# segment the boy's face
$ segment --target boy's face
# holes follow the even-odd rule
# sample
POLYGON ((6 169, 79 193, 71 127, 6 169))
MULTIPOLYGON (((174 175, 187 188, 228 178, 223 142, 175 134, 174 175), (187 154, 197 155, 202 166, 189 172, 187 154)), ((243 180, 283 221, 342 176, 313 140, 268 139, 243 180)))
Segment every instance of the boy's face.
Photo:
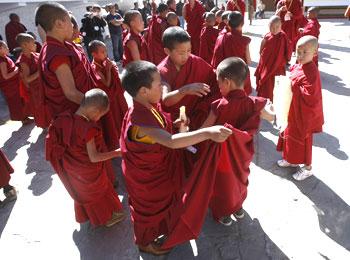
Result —
POLYGON ((105 46, 101 46, 99 47, 98 47, 97 51, 92 53, 92 55, 94 59, 94 60, 98 61, 102 61, 106 60, 108 56, 107 49, 105 46))
POLYGON ((160 73, 158 72, 156 72, 152 74, 153 80, 150 88, 146 88, 145 90, 146 96, 147 101, 152 104, 156 104, 157 103, 161 100, 162 96, 162 87, 160 73))
POLYGON ((301 45, 297 45, 297 51, 296 49, 297 55, 297 61, 301 64, 306 64, 312 61, 314 56, 315 56, 316 52, 315 48, 309 43, 308 43, 301 45))
POLYGON ((141 15, 139 14, 137 15, 136 15, 130 23, 131 27, 138 32, 142 32, 144 29, 144 23, 141 15))
POLYGON ((109 105, 107 109, 102 111, 98 109, 94 108, 92 112, 89 113, 89 119, 94 122, 96 122, 100 120, 100 118, 104 116, 109 110, 109 105))
POLYGON ((35 39, 28 41, 24 43, 23 44, 23 49, 26 49, 30 52, 36 52, 37 47, 34 40, 35 39))
POLYGON ((68 14, 64 19, 64 20, 61 21, 61 25, 60 26, 63 33, 64 31, 65 39, 66 40, 70 41, 72 39, 73 35, 73 25, 71 21, 71 19, 68 14))
POLYGON ((271 34, 275 35, 281 32, 281 22, 273 22, 275 23, 271 23, 269 26, 269 27, 271 34))
POLYGON ((209 26, 215 26, 215 19, 211 19, 207 21, 206 20, 206 25, 209 26))
POLYGON ((6 44, 4 44, 0 46, 0 56, 5 56, 9 54, 9 50, 6 44))
POLYGON ((169 56, 173 63, 177 66, 181 66, 185 65, 191 53, 191 43, 189 40, 188 42, 180 43, 175 44, 175 45, 174 49, 170 50, 171 49, 165 48, 165 51, 168 56, 169 54, 169 56))
POLYGON ((216 16, 216 23, 218 24, 222 22, 222 17, 220 16, 216 16))

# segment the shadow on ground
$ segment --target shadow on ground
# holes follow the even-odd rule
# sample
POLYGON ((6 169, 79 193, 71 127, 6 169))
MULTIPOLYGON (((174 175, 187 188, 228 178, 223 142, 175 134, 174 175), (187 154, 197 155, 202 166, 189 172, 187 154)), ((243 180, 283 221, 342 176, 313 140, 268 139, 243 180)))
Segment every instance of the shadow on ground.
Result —
MULTIPOLYGON (((313 202, 316 211, 318 215, 320 230, 337 243, 348 250, 350 249, 350 242, 348 238, 350 231, 350 206, 323 182, 314 176, 311 177, 301 182, 298 182, 293 179, 291 175, 296 169, 288 168, 282 169, 277 166, 276 162, 281 156, 276 150, 276 145, 271 141, 259 133, 257 136, 259 143, 254 163, 258 166, 271 173, 282 178, 289 180, 294 183, 299 190, 313 202), (265 160, 259 160, 263 156, 265 160)), ((319 142, 323 143, 328 152, 337 158, 337 156, 329 152, 328 150, 338 151, 339 143, 338 144, 332 141, 328 143, 327 139, 338 140, 334 137, 326 133, 317 135, 316 139, 320 138, 319 142)), ((347 159, 347 155, 344 152, 340 151, 338 155, 341 160, 347 159)))
MULTIPOLYGON (((5 228, 12 211, 14 206, 16 202, 17 201, 13 201, 11 202, 4 204, 6 205, 2 204, 2 206, 0 203, 0 239, 2 234, 2 233, 5 228)), ((2 190, 1 191, 2 193, 2 190)))
POLYGON ((350 88, 346 87, 346 85, 340 77, 326 73, 327 72, 320 71, 321 78, 322 84, 322 88, 327 90, 335 94, 340 95, 346 96, 350 96, 350 88))
POLYGON ((31 183, 28 187, 29 191, 31 189, 34 196, 39 196, 48 191, 52 184, 52 175, 55 174, 49 162, 45 158, 45 140, 46 132, 42 132, 35 143, 31 143, 27 150, 28 156, 27 165, 25 173, 28 174, 35 173, 31 181, 31 183))
POLYGON ((28 139, 30 136, 30 134, 35 125, 34 126, 34 123, 20 127, 17 131, 12 132, 12 134, 10 138, 5 142, 2 148, 9 160, 10 161, 12 161, 17 155, 17 151, 22 147, 28 144, 29 144, 28 139))

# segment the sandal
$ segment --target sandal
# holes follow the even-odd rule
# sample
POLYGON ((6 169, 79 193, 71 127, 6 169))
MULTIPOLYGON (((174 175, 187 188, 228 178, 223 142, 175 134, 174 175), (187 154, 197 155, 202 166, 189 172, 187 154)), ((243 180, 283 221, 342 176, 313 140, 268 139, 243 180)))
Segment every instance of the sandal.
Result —
POLYGON ((142 252, 151 254, 159 256, 160 255, 168 254, 171 250, 172 249, 165 250, 161 249, 154 241, 146 246, 138 245, 140 251, 142 252))
POLYGON ((113 212, 112 215, 111 219, 104 225, 107 227, 111 227, 116 224, 120 222, 125 219, 125 215, 124 212, 113 212))

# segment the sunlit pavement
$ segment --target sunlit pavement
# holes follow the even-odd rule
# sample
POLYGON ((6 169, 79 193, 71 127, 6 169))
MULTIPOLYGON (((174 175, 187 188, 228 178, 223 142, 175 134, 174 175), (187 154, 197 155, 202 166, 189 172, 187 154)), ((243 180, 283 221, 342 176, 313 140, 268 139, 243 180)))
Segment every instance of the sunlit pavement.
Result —
MULTIPOLYGON (((314 176, 302 182, 296 182, 291 177, 292 169, 279 169, 275 162, 281 157, 275 148, 279 133, 264 121, 256 138, 256 155, 252 164, 248 197, 244 205, 246 216, 243 220, 236 221, 231 227, 225 227, 214 222, 209 212, 202 233, 198 239, 177 247, 168 255, 159 259, 308 259, 350 259, 350 199, 349 182, 350 126, 348 113, 350 100, 350 55, 349 20, 321 20, 320 53, 320 68, 323 86, 323 99, 325 118, 324 132, 315 136, 313 151, 313 166, 314 176)), ((80 225, 75 222, 72 200, 44 157, 44 135, 41 130, 31 125, 21 127, 21 123, 9 121, 0 126, 0 146, 10 159, 15 171, 10 182, 18 189, 18 200, 0 209, 0 251, 1 259, 63 259, 105 260, 114 259, 152 259, 156 257, 139 253, 133 242, 133 229, 129 218, 120 224, 108 229, 104 228, 93 229, 87 224, 80 225)), ((245 26, 245 32, 253 39, 250 48, 253 61, 251 68, 252 83, 256 80, 253 76, 258 60, 261 37, 267 30, 267 20, 256 20, 253 26, 245 26)), ((118 171, 118 176, 121 183, 118 193, 127 211, 127 197, 120 172, 120 161, 115 161, 114 165, 118 171)), ((0 100, 0 120, 8 117, 4 101, 0 100)))

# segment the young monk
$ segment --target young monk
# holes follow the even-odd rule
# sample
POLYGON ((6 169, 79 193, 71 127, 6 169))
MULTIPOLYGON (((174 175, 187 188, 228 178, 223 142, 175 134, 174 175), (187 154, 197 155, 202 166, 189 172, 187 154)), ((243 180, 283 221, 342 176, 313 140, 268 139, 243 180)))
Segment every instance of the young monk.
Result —
POLYGON ((298 27, 300 20, 303 16, 302 6, 301 1, 297 0, 280 0, 277 5, 276 10, 276 15, 280 16, 282 23, 282 29, 286 34, 288 38, 291 43, 290 48, 291 48, 290 53, 295 50, 295 47, 298 36, 298 27))
POLYGON ((24 110, 24 104, 21 98, 20 93, 19 72, 18 68, 12 60, 8 56, 9 50, 5 42, 0 40, 0 88, 3 94, 8 106, 10 114, 10 119, 14 121, 21 121, 24 125, 33 122, 26 116, 26 112, 24 110))
POLYGON ((200 46, 199 41, 201 30, 202 29, 204 20, 203 19, 203 14, 205 13, 205 9, 204 8, 198 0, 190 0, 184 4, 183 11, 183 16, 187 23, 187 30, 191 38, 192 53, 198 56, 199 52, 199 48, 200 46))
POLYGON ((168 26, 167 27, 175 26, 179 26, 179 20, 177 15, 175 14, 177 13, 172 12, 168 12, 166 16, 166 21, 168 26))
POLYGON ((178 149, 201 142, 208 139, 221 142, 230 135, 231 131, 221 126, 200 129, 192 132, 173 134, 172 123, 159 105, 162 95, 161 78, 156 66, 149 62, 141 61, 130 63, 124 70, 122 76, 122 85, 133 98, 133 105, 128 111, 124 119, 122 130, 121 147, 123 159, 122 166, 129 198, 130 208, 134 227, 135 241, 141 251, 158 255, 167 253, 171 247, 197 236, 205 217, 207 209, 206 197, 210 194, 208 190, 214 182, 209 162, 203 161, 210 167, 202 171, 198 168, 190 177, 189 181, 184 184, 184 172, 182 164, 182 151, 178 149), (169 240, 164 243, 162 248, 155 241, 161 235, 170 236, 169 240), (181 229, 182 225, 177 225, 183 218, 188 219, 186 229, 181 229), (194 201, 194 207, 186 207, 187 203, 194 201))
POLYGON ((242 205, 247 195, 248 178, 250 170, 249 166, 254 154, 254 143, 253 138, 259 127, 261 116, 269 121, 273 120, 274 116, 271 111, 270 105, 265 98, 247 96, 244 90, 244 84, 249 72, 248 67, 242 59, 235 57, 231 57, 226 59, 219 64, 216 71, 219 86, 222 98, 217 100, 212 103, 210 113, 202 127, 207 127, 216 124, 224 124, 233 131, 233 135, 228 138, 221 146, 221 151, 217 159, 219 162, 216 169, 217 173, 213 192, 210 204, 214 219, 227 226, 232 224, 231 214, 234 214, 236 218, 243 218, 244 216, 242 205))
POLYGON ((110 104, 110 110, 101 119, 102 126, 104 130, 104 137, 107 145, 109 149, 115 149, 119 147, 119 140, 121 128, 122 121, 125 114, 128 108, 124 95, 124 91, 121 86, 117 67, 112 61, 108 59, 108 55, 106 46, 103 42, 96 40, 89 43, 89 50, 93 58, 92 67, 97 74, 98 74, 100 78, 99 82, 101 87, 107 94, 109 98, 110 104))
POLYGON ((270 18, 269 23, 269 28, 270 32, 265 35, 261 43, 260 50, 260 60, 255 72, 256 79, 257 93, 258 96, 268 98, 273 101, 274 80, 276 75, 285 75, 285 67, 288 61, 289 53, 289 41, 285 33, 281 29, 281 21, 280 17, 275 15, 270 18))
POLYGON ((6 198, 4 201, 0 201, 0 207, 4 205, 1 204, 15 200, 17 197, 17 192, 15 188, 9 184, 11 178, 10 173, 11 175, 14 171, 7 158, 0 148, 0 189, 2 188, 4 194, 6 198))
POLYGON ((219 33, 218 29, 214 28, 215 22, 215 14, 210 12, 206 12, 208 13, 205 13, 205 25, 202 29, 200 39, 200 47, 199 56, 205 60, 206 62, 210 64, 212 59, 215 43, 219 33))
POLYGON ((322 101, 321 83, 319 71, 313 59, 317 52, 318 44, 317 38, 313 36, 303 36, 297 43, 297 59, 298 63, 291 68, 291 73, 290 78, 292 82, 292 89, 293 95, 288 117, 288 124, 286 129, 281 134, 277 146, 277 150, 282 152, 282 159, 276 163, 281 167, 296 167, 300 164, 305 164, 292 177, 297 180, 303 180, 312 175, 312 152, 313 134, 322 131, 322 126, 324 122, 323 114, 322 101))
POLYGON ((103 91, 99 89, 92 89, 86 92, 80 106, 77 111, 73 114, 68 111, 64 112, 57 117, 50 126, 48 134, 46 138, 46 159, 49 160, 74 202, 76 221, 80 223, 88 221, 94 226, 104 225, 109 227, 123 220, 124 214, 118 196, 108 178, 106 162, 111 159, 120 156, 120 151, 115 150, 107 152, 103 139, 102 132, 100 128, 96 122, 109 110, 109 103, 107 94, 103 91))
POLYGON ((125 13, 124 18, 124 23, 128 26, 128 31, 127 35, 123 39, 123 51, 124 49, 123 58, 123 68, 128 64, 133 61, 138 61, 143 59, 142 48, 141 50, 142 38, 141 33, 144 29, 144 23, 141 16, 140 12, 134 10, 130 10, 125 13))
POLYGON ((191 54, 191 39, 188 33, 179 27, 171 27, 166 30, 163 35, 163 43, 167 56, 158 66, 164 86, 163 99, 162 105, 164 110, 171 114, 172 120, 176 120, 179 115, 179 108, 185 105, 187 115, 190 119, 190 129, 198 129, 204 121, 207 116, 209 111, 210 103, 219 96, 215 74, 211 66, 201 58, 191 54))
POLYGON ((35 43, 35 40, 30 34, 22 33, 17 35, 16 39, 17 43, 21 48, 22 52, 17 62, 19 66, 21 79, 28 94, 29 101, 28 99, 30 109, 32 109, 35 124, 39 127, 45 127, 46 120, 45 115, 42 110, 42 104, 43 96, 42 89, 40 84, 38 66, 39 55, 36 51, 37 47, 35 43))
POLYGON ((160 3, 157 9, 157 15, 153 16, 151 21, 149 25, 148 40, 148 47, 149 61, 157 65, 158 64, 166 57, 162 43, 162 37, 163 33, 166 29, 168 27, 167 24, 166 17, 169 10, 168 6, 164 3, 160 3))
MULTIPOLYGON (((229 25, 230 31, 224 34, 220 34, 216 42, 214 50, 213 58, 211 63, 214 68, 217 68, 218 64, 226 58, 231 57, 239 57, 245 61, 249 65, 251 62, 249 47, 249 44, 251 40, 249 37, 242 35, 242 30, 244 23, 243 17, 240 12, 234 11, 229 14, 229 25)), ((252 91, 250 77, 249 72, 246 79, 244 88, 248 96, 252 91)))
MULTIPOLYGON (((318 16, 318 11, 316 7, 312 7, 308 9, 307 14, 307 23, 302 27, 304 28, 299 28, 300 37, 304 36, 309 35, 316 37, 317 39, 319 38, 320 30, 321 25, 319 23, 317 18, 318 16)), ((317 66, 318 66, 318 56, 317 54, 314 58, 314 61, 317 66)))
POLYGON ((230 28, 228 23, 229 21, 229 16, 232 11, 224 11, 222 15, 222 23, 221 28, 223 29, 221 29, 219 34, 224 34, 230 31, 230 28))
POLYGON ((218 10, 215 14, 216 21, 216 25, 219 30, 220 31, 225 28, 226 24, 225 23, 222 19, 222 16, 224 12, 224 10, 218 10))
POLYGON ((37 8, 35 18, 36 24, 40 25, 46 33, 46 41, 44 44, 39 57, 39 69, 41 85, 44 90, 44 97, 45 111, 47 114, 47 127, 53 118, 64 111, 69 110, 72 114, 77 110, 83 97, 85 92, 95 87, 97 83, 97 78, 85 54, 82 52, 80 47, 71 42, 73 35, 73 28, 70 15, 66 9, 60 4, 53 2, 42 4, 37 8))
POLYGON ((240 12, 243 17, 243 21, 244 19, 246 6, 245 5, 245 1, 243 0, 229 0, 227 3, 226 10, 231 11, 236 11, 240 12))

